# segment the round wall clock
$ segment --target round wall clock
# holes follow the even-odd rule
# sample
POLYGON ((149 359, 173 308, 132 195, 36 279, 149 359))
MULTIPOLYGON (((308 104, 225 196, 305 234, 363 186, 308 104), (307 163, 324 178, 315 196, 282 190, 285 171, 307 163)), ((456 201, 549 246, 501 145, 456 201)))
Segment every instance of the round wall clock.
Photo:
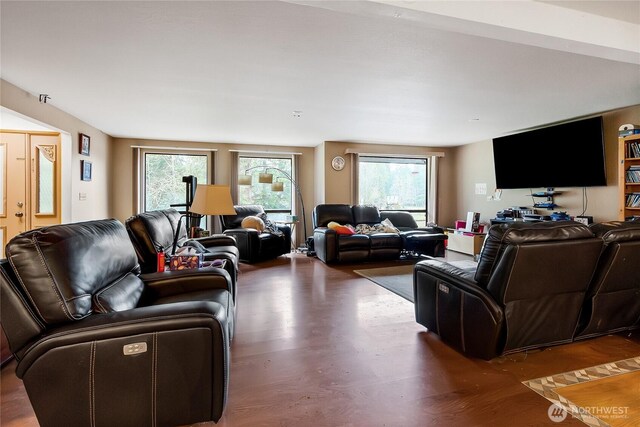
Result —
POLYGON ((345 160, 342 156, 337 156, 332 159, 331 165, 333 169, 337 171, 341 171, 345 166, 345 160))

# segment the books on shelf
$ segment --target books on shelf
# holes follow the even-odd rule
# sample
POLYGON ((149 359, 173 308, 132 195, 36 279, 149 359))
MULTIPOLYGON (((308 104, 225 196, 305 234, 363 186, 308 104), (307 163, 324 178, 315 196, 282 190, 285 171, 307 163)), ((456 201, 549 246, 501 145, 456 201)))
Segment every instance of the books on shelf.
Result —
POLYGON ((640 166, 638 166, 634 165, 629 167, 626 172, 626 182, 629 183, 640 183, 640 166))
POLYGON ((625 151, 625 158, 640 158, 640 141, 631 141, 626 144, 625 151))
POLYGON ((625 202, 626 207, 634 207, 632 208, 640 207, 640 193, 627 193, 626 196, 626 204, 625 202))

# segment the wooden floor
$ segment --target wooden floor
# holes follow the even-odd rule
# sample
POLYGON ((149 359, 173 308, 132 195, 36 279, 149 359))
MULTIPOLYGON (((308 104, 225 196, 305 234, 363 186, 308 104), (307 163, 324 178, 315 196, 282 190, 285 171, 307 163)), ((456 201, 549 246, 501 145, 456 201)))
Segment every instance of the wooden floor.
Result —
MULTIPOLYGON (((239 281, 236 333, 232 346, 231 376, 227 408, 218 426, 315 426, 529 426, 554 425, 546 414, 551 403, 524 385, 522 381, 640 356, 640 334, 609 336, 485 361, 465 357, 445 345, 434 335, 415 322, 413 304, 354 273, 352 269, 380 267, 394 263, 377 263, 330 267, 316 259, 292 253, 269 262, 252 265, 242 264, 239 281)), ((4 427, 37 425, 21 383, 14 375, 15 364, 2 369, 0 424, 4 427)), ((568 417, 563 426, 585 426, 582 422, 568 417)))

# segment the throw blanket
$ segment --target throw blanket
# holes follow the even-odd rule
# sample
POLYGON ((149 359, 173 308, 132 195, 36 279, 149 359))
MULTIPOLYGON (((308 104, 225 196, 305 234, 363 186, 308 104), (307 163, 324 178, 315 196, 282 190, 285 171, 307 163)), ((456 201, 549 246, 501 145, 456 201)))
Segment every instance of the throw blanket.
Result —
POLYGON ((263 220, 265 226, 264 231, 279 236, 283 236, 284 234, 277 226, 277 224, 267 218, 267 214, 264 212, 261 213, 256 216, 263 220))
POLYGON ((360 224, 356 225, 355 230, 356 234, 363 234, 386 233, 399 233, 399 230, 395 227, 393 225, 389 219, 385 219, 380 223, 371 225, 365 224, 360 224))

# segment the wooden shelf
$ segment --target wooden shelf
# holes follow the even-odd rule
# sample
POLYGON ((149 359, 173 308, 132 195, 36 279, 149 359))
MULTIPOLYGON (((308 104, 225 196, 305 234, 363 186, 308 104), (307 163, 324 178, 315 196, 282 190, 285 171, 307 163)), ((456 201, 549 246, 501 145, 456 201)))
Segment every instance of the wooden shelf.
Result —
POLYGON ((625 137, 619 138, 619 148, 618 152, 619 164, 618 176, 619 206, 619 219, 624 220, 628 217, 636 215, 640 212, 640 207, 632 207, 626 206, 627 202, 627 196, 631 193, 640 192, 640 183, 626 181, 626 172, 631 165, 635 166, 640 165, 640 157, 624 157, 633 151, 627 150, 628 144, 632 143, 637 144, 640 140, 640 134, 635 134, 625 137))

